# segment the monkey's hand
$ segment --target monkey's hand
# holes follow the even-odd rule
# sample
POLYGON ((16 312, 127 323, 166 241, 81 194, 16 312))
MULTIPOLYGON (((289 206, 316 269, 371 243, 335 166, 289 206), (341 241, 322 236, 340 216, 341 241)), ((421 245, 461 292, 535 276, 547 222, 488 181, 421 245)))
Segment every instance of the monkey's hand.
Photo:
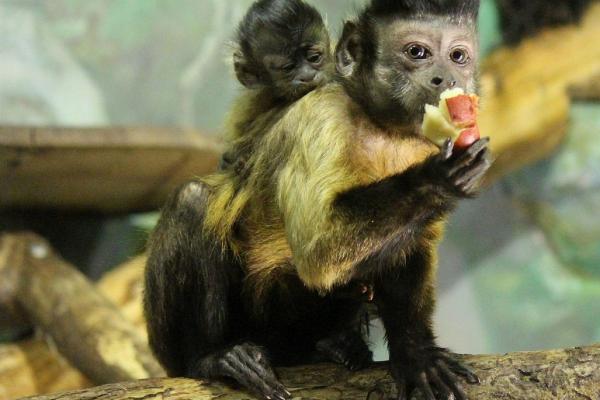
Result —
POLYGON ((468 400, 458 377, 463 377, 468 383, 473 384, 479 383, 479 378, 467 367, 452 357, 448 350, 434 346, 419 348, 407 348, 401 354, 396 356, 392 355, 390 359, 392 374, 397 385, 398 400, 410 400, 413 390, 418 389, 425 400, 468 400))
POLYGON ((432 165, 434 169, 433 173, 435 177, 442 180, 442 186, 446 188, 450 194, 460 197, 469 198, 475 195, 481 183, 483 177, 492 164, 490 151, 488 150, 489 138, 484 138, 475 142, 463 152, 457 154, 453 154, 453 142, 449 139, 445 141, 439 154, 435 158, 432 165))
POLYGON ((286 400, 291 399, 291 393, 278 381, 263 349, 251 343, 243 343, 232 347, 219 354, 210 355, 202 361, 200 366, 201 376, 205 376, 218 378, 225 377, 233 379, 252 392, 259 395, 263 398, 269 400, 286 400))

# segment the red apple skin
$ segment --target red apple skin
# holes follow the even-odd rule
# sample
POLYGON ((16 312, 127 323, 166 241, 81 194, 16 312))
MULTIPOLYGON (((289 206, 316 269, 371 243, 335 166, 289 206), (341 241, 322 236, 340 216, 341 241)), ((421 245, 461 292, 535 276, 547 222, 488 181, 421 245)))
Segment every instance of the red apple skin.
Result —
POLYGON ((455 150, 459 151, 463 151, 469 148, 475 142, 480 139, 480 132, 478 126, 473 126, 475 127, 468 128, 462 131, 460 135, 456 141, 455 140, 454 146, 455 150))
POLYGON ((470 95, 460 95, 447 99, 446 102, 452 123, 460 127, 470 127, 476 125, 477 111, 477 97, 470 95))

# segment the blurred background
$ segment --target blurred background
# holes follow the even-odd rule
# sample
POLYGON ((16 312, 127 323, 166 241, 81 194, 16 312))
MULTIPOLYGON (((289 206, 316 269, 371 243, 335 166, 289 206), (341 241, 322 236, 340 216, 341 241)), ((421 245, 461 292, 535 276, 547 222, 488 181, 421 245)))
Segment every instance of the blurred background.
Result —
MULTIPOLYGON (((0 0, 0 125, 57 126, 164 126, 193 128, 207 136, 219 136, 224 115, 240 88, 232 74, 228 41, 251 0, 51 0, 0 0)), ((600 341, 600 145, 600 102, 576 101, 571 104, 566 137, 553 154, 496 182, 477 200, 464 202, 451 218, 440 255, 438 308, 435 319, 441 344, 459 352, 484 353, 576 346, 600 341)), ((0 229, 32 229, 48 238, 61 254, 93 279, 143 250, 144 242, 157 217, 156 213, 105 215, 90 213, 59 214, 13 210, 0 216, 0 229)), ((499 6, 492 0, 483 0, 480 25, 482 53, 485 58, 506 40, 518 42, 520 33, 503 33, 499 6)), ((351 15, 363 3, 343 0, 318 0, 310 1, 326 15, 333 34, 337 37, 343 19, 351 15)), ((380 329, 373 329, 373 343, 378 360, 386 357, 380 329)), ((15 339, 15 331, 3 331, 0 339, 15 339)), ((580 56, 575 48, 572 54, 560 54, 556 57, 580 56)))

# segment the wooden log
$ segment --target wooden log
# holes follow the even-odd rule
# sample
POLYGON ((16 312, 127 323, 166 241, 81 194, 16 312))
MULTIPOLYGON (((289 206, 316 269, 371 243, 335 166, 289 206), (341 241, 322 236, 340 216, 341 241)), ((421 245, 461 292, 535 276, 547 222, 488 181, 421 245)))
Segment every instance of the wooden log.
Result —
MULTIPOLYGON (((86 377, 59 354, 51 340, 39 335, 35 338, 11 344, 0 344, 0 400, 12 400, 21 397, 87 388, 94 385, 86 377)), ((95 287, 112 303, 118 306, 123 316, 134 325, 141 338, 146 338, 146 329, 142 309, 143 268, 146 260, 145 256, 139 256, 116 268, 101 279, 95 287)), ((5 276, 1 269, 9 265, 4 259, 10 253, 6 247, 0 245, 0 278, 5 276)), ((0 279, 0 286, 7 283, 7 279, 0 279)))
POLYGON ((502 47, 484 61, 481 74, 482 102, 480 122, 482 135, 491 137, 491 147, 497 159, 489 177, 491 181, 547 156, 553 152, 563 139, 568 125, 571 100, 569 88, 576 84, 586 84, 594 81, 600 70, 600 2, 595 2, 589 9, 579 25, 546 30, 514 47, 502 47), (574 49, 585 57, 573 57, 563 56, 573 53, 574 49))
POLYGON ((0 344, 0 400, 10 400, 26 396, 85 388, 93 385, 85 376, 71 366, 65 359, 61 357, 52 345, 40 338, 36 338, 13 344, 0 344))
POLYGON ((16 262, 12 258, 16 255, 5 247, 0 247, 0 277, 3 277, 0 280, 0 331, 7 330, 15 330, 24 329, 31 326, 30 322, 27 317, 25 312, 16 300, 16 296, 18 281, 17 270, 9 267, 16 262))
MULTIPOLYGON (((532 400, 579 399, 600 399, 600 345, 588 347, 550 351, 514 353, 501 356, 461 356, 465 362, 473 366, 482 381, 479 385, 463 385, 470 399, 485 400, 504 400, 509 399, 532 400)), ((342 400, 388 399, 393 393, 393 385, 385 363, 379 363, 369 369, 354 373, 333 365, 325 364, 278 370, 281 380, 293 394, 295 400, 342 400)), ((109 398, 113 400, 124 400, 144 398, 213 400, 220 399, 253 399, 253 397, 216 383, 209 384, 187 379, 151 379, 104 386, 78 391, 53 395, 30 397, 29 400, 57 400, 109 398)))
POLYGON ((146 343, 134 326, 123 317, 112 303, 99 293, 83 275, 52 252, 50 246, 41 238, 31 234, 5 234, 0 237, 0 253, 9 252, 10 265, 1 267, 0 271, 11 271, 1 279, 16 279, 16 299, 36 326, 40 328, 51 337, 60 353, 92 381, 98 384, 160 376, 164 373, 152 355, 146 343))
POLYGON ((569 94, 573 100, 580 101, 589 101, 596 102, 600 101, 600 71, 590 79, 581 81, 576 83, 571 86, 569 90, 569 94))
POLYGON ((208 173, 215 169, 220 157, 221 147, 217 141, 194 131, 173 129, 141 128, 60 128, 0 127, 0 180, 2 187, 0 194, 0 209, 22 208, 50 209, 69 211, 94 211, 106 213, 120 213, 153 210, 161 206, 168 195, 175 187, 196 176, 208 173))

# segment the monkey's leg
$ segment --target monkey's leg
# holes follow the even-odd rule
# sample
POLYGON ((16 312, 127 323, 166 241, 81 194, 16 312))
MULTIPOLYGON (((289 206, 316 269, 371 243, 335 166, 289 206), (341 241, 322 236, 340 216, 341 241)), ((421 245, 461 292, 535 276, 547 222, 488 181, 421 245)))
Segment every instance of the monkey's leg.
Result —
POLYGON ((232 378, 254 392, 271 399, 287 399, 290 395, 276 379, 263 351, 251 344, 237 345, 248 332, 248 320, 240 300, 242 271, 230 252, 222 250, 218 242, 207 239, 202 230, 209 190, 201 183, 190 183, 175 194, 166 205, 149 245, 149 256, 145 277, 145 313, 147 320, 150 346, 170 376, 184 376, 194 378, 232 378))
POLYGON ((369 349, 360 331, 353 329, 349 329, 330 337, 323 339, 317 342, 316 346, 317 350, 329 360, 342 365, 352 371, 359 370, 365 368, 373 362, 373 354, 369 349))
POLYGON ((406 265, 398 265, 396 271, 376 281, 377 303, 386 331, 390 353, 391 372, 397 384, 399 400, 409 399, 413 391, 416 387, 427 400, 447 400, 452 399, 467 400, 458 377, 463 377, 470 383, 478 383, 478 378, 470 369, 451 357, 448 351, 437 347, 432 329, 432 314, 434 306, 434 292, 432 278, 432 262, 429 250, 424 246, 409 256, 406 265))

